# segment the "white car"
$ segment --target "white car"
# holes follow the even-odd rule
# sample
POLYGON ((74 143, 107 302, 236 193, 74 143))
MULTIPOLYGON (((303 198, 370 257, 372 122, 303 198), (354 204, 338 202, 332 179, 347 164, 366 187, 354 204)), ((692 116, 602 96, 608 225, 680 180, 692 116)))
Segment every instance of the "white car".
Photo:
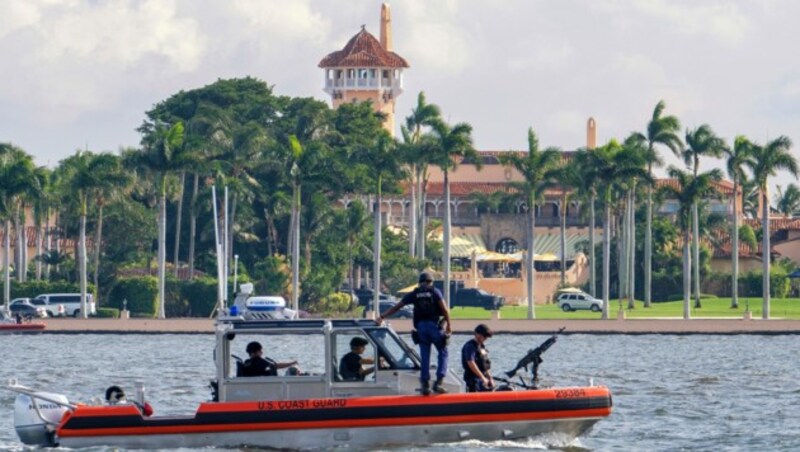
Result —
POLYGON ((603 305, 603 300, 595 298, 588 294, 583 292, 567 292, 558 296, 557 301, 559 308, 566 312, 582 309, 590 310, 594 312, 598 312, 602 311, 603 305))

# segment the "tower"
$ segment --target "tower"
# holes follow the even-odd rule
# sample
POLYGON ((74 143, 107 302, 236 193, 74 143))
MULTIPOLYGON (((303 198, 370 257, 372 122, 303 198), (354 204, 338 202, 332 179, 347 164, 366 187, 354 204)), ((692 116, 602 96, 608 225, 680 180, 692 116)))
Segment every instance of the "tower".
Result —
POLYGON ((371 101, 376 111, 386 114, 384 126, 394 137, 395 125, 395 100, 402 92, 402 70, 409 67, 405 59, 392 51, 391 16, 388 3, 381 6, 380 41, 367 31, 363 25, 360 31, 350 39, 342 50, 333 52, 322 59, 318 66, 325 70, 325 82, 324 91, 331 96, 333 108, 337 108, 341 103, 371 101))
POLYGON ((597 138, 597 131, 596 122, 594 118, 590 117, 587 122, 587 139, 586 146, 588 150, 592 150, 596 148, 597 138))

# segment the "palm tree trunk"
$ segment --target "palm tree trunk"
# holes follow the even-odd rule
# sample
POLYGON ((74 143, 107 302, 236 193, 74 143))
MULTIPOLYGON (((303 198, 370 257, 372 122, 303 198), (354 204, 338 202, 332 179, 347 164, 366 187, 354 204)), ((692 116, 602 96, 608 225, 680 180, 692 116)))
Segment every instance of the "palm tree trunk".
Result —
POLYGON ((738 308, 738 273, 739 269, 738 254, 739 250, 738 223, 738 208, 737 204, 738 192, 738 181, 736 177, 734 177, 733 182, 734 186, 733 205, 733 209, 732 244, 732 295, 731 308, 738 308))
POLYGON ((566 283, 566 220, 567 200, 565 195, 562 200, 561 208, 559 209, 560 217, 560 246, 561 254, 560 265, 561 269, 560 274, 560 283, 563 288, 566 283))
POLYGON ((182 214, 185 177, 185 171, 181 171, 180 180, 177 209, 176 218, 175 240, 174 245, 174 254, 173 263, 175 267, 174 272, 176 279, 178 275, 179 254, 181 231, 182 214))
POLYGON ((382 192, 381 188, 382 180, 382 176, 378 175, 378 181, 376 203, 374 207, 374 257, 373 261, 374 265, 373 270, 374 279, 372 312, 372 319, 375 319, 380 308, 379 302, 381 289, 381 238, 381 210, 382 192))
POLYGON ((25 245, 22 231, 24 227, 21 223, 20 207, 21 203, 17 203, 14 219, 16 238, 16 278, 19 283, 24 282, 25 265, 23 261, 24 257, 22 249, 25 245))
MULTIPOLYGON (((55 248, 56 252, 60 257, 61 251, 61 231, 60 227, 61 221, 61 217, 58 210, 56 210, 55 227, 55 235, 56 233, 55 242, 55 248)), ((60 270, 60 265, 56 264, 54 269, 57 274, 60 270)))
POLYGON ((94 267, 93 280, 95 291, 99 291, 99 278, 100 258, 102 238, 103 218, 103 204, 98 202, 98 219, 94 247, 94 267))
MULTIPOLYGON (((49 256, 52 250, 52 240, 53 228, 50 227, 50 212, 48 208, 46 215, 45 224, 45 234, 46 238, 45 249, 49 256)), ((44 279, 49 281, 51 267, 48 259, 47 263, 44 267, 44 279)))
POLYGON ((158 229, 158 306, 159 304, 158 318, 165 319, 165 280, 166 248, 166 196, 163 190, 159 202, 158 229))
POLYGON ((692 215, 693 219, 693 241, 692 239, 693 247, 693 280, 695 309, 701 308, 700 293, 700 284, 699 269, 700 265, 699 252, 699 211, 698 204, 696 201, 693 205, 692 215))
POLYGON ((299 310, 299 257, 300 213, 301 186, 296 182, 293 199, 293 224, 291 238, 292 236, 292 309, 299 310))
POLYGON ((635 309, 635 193, 635 188, 632 188, 629 192, 628 235, 628 309, 635 309))
POLYGON ((593 192, 590 197, 590 239, 589 237, 590 245, 590 293, 592 297, 596 297, 596 276, 595 245, 595 227, 596 223, 595 214, 595 196, 593 192))
POLYGON ((690 247, 691 239, 688 224, 684 231, 684 247, 683 252, 684 256, 683 269, 683 289, 684 295, 683 318, 687 320, 691 318, 690 307, 690 297, 691 275, 691 251, 690 247))
POLYGON ((609 289, 610 279, 610 252, 611 254, 610 238, 611 216, 610 201, 606 199, 604 207, 604 213, 603 242, 603 255, 602 276, 603 308, 602 319, 609 319, 609 309, 610 293, 609 289))
POLYGON ((35 275, 37 281, 40 281, 42 277, 42 262, 41 258, 43 253, 44 229, 40 221, 36 224, 36 262, 35 275))
POLYGON ((535 205, 533 193, 529 193, 528 200, 528 228, 526 232, 528 247, 528 252, 526 255, 526 271, 527 279, 526 284, 528 303, 528 311, 527 316, 528 320, 532 320, 536 318, 535 311, 534 287, 536 274, 534 263, 535 251, 535 205))
POLYGON ((762 294, 763 298, 762 315, 763 319, 770 319, 770 258, 770 235, 769 212, 769 199, 767 194, 766 181, 762 189, 762 220, 763 242, 762 258, 763 260, 763 290, 762 294))
POLYGON ((196 233, 197 211, 197 203, 199 179, 199 173, 194 173, 193 189, 190 206, 190 236, 188 264, 189 266, 189 278, 190 280, 194 278, 194 269, 195 249, 196 233))
MULTIPOLYGON (((651 305, 651 283, 652 261, 652 187, 648 186, 647 189, 647 203, 645 239, 644 260, 644 282, 643 286, 644 294, 644 307, 648 309, 651 305)), ((652 176, 651 166, 649 165, 648 173, 652 176)))
POLYGON ((448 304, 448 307, 452 307, 450 295, 450 271, 451 267, 450 258, 451 252, 450 248, 451 236, 450 197, 449 174, 449 170, 444 171, 445 204, 444 227, 444 248, 443 252, 444 282, 444 298, 448 304))
MULTIPOLYGON (((88 318, 87 299, 87 259, 86 236, 86 211, 85 207, 81 213, 80 224, 79 255, 80 288, 81 298, 80 311, 81 317, 85 319, 88 318)), ((84 206, 86 201, 84 199, 84 206)))
POLYGON ((614 218, 616 229, 618 262, 618 276, 617 280, 618 286, 617 297, 619 302, 626 297, 627 273, 627 269, 628 261, 625 247, 627 238, 626 229, 627 208, 623 208, 621 213, 616 216, 619 218, 614 218))
POLYGON ((3 256, 4 278, 4 302, 5 312, 10 312, 10 250, 10 222, 7 217, 4 222, 4 245, 3 256))
POLYGON ((419 236, 418 255, 418 259, 425 259, 427 232, 426 198, 427 192, 426 182, 422 176, 419 179, 419 184, 418 191, 420 198, 420 204, 419 208, 420 210, 418 232, 419 236))
POLYGON ((411 202, 409 216, 406 220, 408 225, 409 254, 412 258, 416 257, 416 253, 417 231, 416 227, 417 217, 417 205, 416 186, 415 175, 416 171, 412 169, 412 178, 410 186, 410 194, 411 202))

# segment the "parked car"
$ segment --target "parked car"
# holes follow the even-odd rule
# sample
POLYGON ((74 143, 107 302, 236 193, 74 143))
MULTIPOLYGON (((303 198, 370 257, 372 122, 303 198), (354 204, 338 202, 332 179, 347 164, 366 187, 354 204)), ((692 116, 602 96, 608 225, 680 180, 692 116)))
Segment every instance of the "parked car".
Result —
POLYGON ((451 294, 452 301, 450 306, 457 307, 481 307, 488 310, 496 310, 503 306, 505 302, 504 297, 488 293, 484 289, 468 288, 462 288, 451 294))
MULTIPOLYGON (((357 289, 353 292, 358 298, 358 304, 361 306, 366 306, 371 303, 374 297, 374 290, 366 288, 360 288, 362 289, 357 289)), ((383 293, 379 293, 379 301, 387 301, 396 302, 397 300, 393 296, 383 293)))
POLYGON ((557 299, 557 304, 563 311, 568 312, 581 309, 588 310, 595 312, 600 312, 603 308, 603 300, 595 298, 588 294, 583 292, 566 292, 559 295, 557 299))
MULTIPOLYGON (((390 318, 402 318, 409 319, 413 318, 413 309, 411 305, 406 305, 389 317, 390 318)), ((379 304, 380 313, 386 312, 395 305, 398 303, 394 301, 380 301, 379 304)), ((370 303, 363 309, 362 317, 366 318, 368 312, 372 310, 372 303, 370 303)))
POLYGON ((10 301, 10 309, 12 316, 19 314, 24 318, 42 318, 47 317, 47 310, 43 307, 32 304, 29 298, 20 298, 10 301))
MULTIPOLYGON (((54 317, 58 315, 78 317, 80 315, 81 303, 81 293, 62 293, 60 294, 41 294, 30 301, 35 305, 42 306, 46 309, 49 316, 54 317)), ((92 294, 87 294, 87 308, 89 315, 95 315, 96 309, 92 294)))

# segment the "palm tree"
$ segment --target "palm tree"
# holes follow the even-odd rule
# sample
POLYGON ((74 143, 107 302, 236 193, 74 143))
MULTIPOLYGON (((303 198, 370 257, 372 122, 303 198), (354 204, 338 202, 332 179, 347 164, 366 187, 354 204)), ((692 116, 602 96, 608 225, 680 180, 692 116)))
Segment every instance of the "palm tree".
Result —
POLYGON ((428 162, 426 158, 427 148, 422 145, 424 128, 431 128, 441 117, 441 110, 436 104, 427 104, 424 92, 420 92, 417 99, 417 103, 406 120, 406 124, 401 128, 404 144, 404 159, 411 169, 411 213, 409 221, 409 250, 412 257, 424 258, 424 243, 425 239, 424 228, 423 180, 427 171, 428 162))
POLYGON ((180 168, 182 164, 177 154, 183 144, 184 134, 184 127, 182 121, 171 125, 159 123, 149 132, 142 139, 144 146, 142 151, 132 155, 132 165, 140 170, 151 173, 155 176, 158 195, 158 230, 158 278, 159 294, 158 303, 159 307, 158 314, 159 318, 165 318, 165 277, 166 255, 166 217, 167 183, 168 177, 173 174, 176 168, 180 168))
POLYGON ((353 201, 347 207, 345 211, 345 227, 344 232, 346 239, 348 254, 348 278, 349 286, 351 291, 355 289, 354 268, 353 262, 354 260, 354 254, 358 239, 363 234, 368 223, 369 219, 366 209, 363 203, 359 201, 353 201))
POLYGON ((43 260, 39 258, 43 254, 44 240, 48 226, 49 213, 53 203, 52 182, 52 172, 44 167, 36 168, 35 176, 41 189, 40 193, 34 200, 33 207, 33 211, 36 234, 36 264, 35 277, 37 281, 42 279, 43 260))
POLYGON ((677 186, 667 185, 663 187, 664 191, 679 202, 678 218, 683 234, 684 257, 683 272, 684 307, 684 319, 690 319, 691 254, 690 248, 692 223, 691 219, 695 204, 700 201, 714 195, 716 191, 715 184, 723 178, 721 172, 717 169, 708 172, 700 173, 695 177, 693 174, 671 166, 668 175, 678 181, 677 186))
POLYGON ((776 207, 778 211, 788 218, 793 217, 800 209, 800 189, 795 185, 790 183, 784 191, 780 185, 776 187, 777 191, 775 198, 776 207))
MULTIPOLYGON (((705 124, 692 131, 687 130, 685 138, 687 147, 683 153, 684 160, 688 167, 692 168, 694 177, 697 178, 699 171, 699 160, 701 156, 721 158, 727 147, 723 139, 715 135, 715 134, 709 125, 705 124)), ((698 200, 692 208, 692 214, 694 265, 694 286, 695 308, 701 308, 700 294, 699 257, 699 242, 700 238, 699 227, 699 215, 698 200)))
POLYGON ((747 163, 761 192, 762 220, 763 248, 762 252, 763 266, 763 319, 769 319, 770 313, 770 260, 771 256, 769 214, 770 206, 768 194, 768 180, 770 176, 774 176, 779 170, 786 170, 797 179, 798 175, 798 164, 791 152, 792 142, 787 136, 781 136, 763 145, 753 145, 752 150, 752 161, 747 163))
POLYGON ((738 252, 739 254, 739 224, 738 201, 740 189, 747 180, 747 176, 744 171, 744 167, 752 164, 752 144, 745 136, 736 136, 733 148, 726 148, 727 160, 727 171, 733 182, 732 212, 733 222, 731 229, 732 275, 732 295, 731 308, 738 308, 738 285, 739 263, 738 252))
POLYGON ((500 164, 515 168, 522 176, 524 180, 521 188, 526 197, 528 213, 528 226, 526 230, 527 251, 526 256, 526 288, 528 300, 528 307, 527 318, 530 320, 535 318, 534 302, 534 288, 535 270, 534 266, 535 244, 534 230, 535 226, 535 210, 536 203, 543 195, 545 189, 554 184, 554 177, 561 160, 561 151, 557 148, 548 148, 540 151, 537 137, 533 129, 529 127, 528 134, 528 152, 524 154, 506 153, 499 156, 500 164))
POLYGON ((31 190, 31 184, 37 180, 34 176, 35 168, 32 157, 23 150, 9 143, 0 143, 0 217, 3 221, 4 239, 3 263, 4 267, 4 303, 5 311, 9 313, 10 293, 10 257, 9 253, 10 245, 10 219, 20 202, 23 195, 31 190))
POLYGON ((444 298, 450 304, 450 251, 451 217, 449 172, 457 167, 458 160, 467 158, 475 161, 477 169, 481 169, 481 163, 473 146, 472 135, 472 126, 466 123, 461 123, 451 126, 442 121, 436 121, 433 126, 433 132, 436 139, 436 147, 432 159, 433 163, 441 169, 444 175, 445 205, 443 252, 444 276, 444 298))
POLYGON ((634 180, 641 180, 651 184, 650 176, 644 168, 647 162, 647 156, 640 152, 634 152, 636 148, 631 146, 624 146, 612 139, 609 143, 587 154, 590 163, 602 177, 600 184, 600 190, 603 194, 604 210, 603 233, 603 267, 602 271, 603 299, 603 319, 608 319, 610 291, 610 232, 613 222, 611 212, 614 192, 623 189, 634 180))
MULTIPOLYGON (((648 174, 651 180, 653 176, 653 166, 661 165, 656 146, 658 144, 668 147, 675 155, 680 155, 682 145, 678 132, 680 128, 679 120, 674 116, 662 116, 666 105, 662 99, 656 105, 644 136, 648 145, 647 168, 648 174)), ((645 274, 644 283, 644 307, 650 307, 651 301, 652 255, 652 187, 647 188, 647 206, 645 240, 644 261, 645 274)))
POLYGON ((298 164, 303 154, 304 150, 300 142, 295 135, 289 135, 289 143, 292 164, 290 172, 292 183, 292 207, 290 225, 291 251, 290 251, 292 266, 292 309, 299 310, 299 248, 301 197, 301 177, 300 168, 298 164))
POLYGON ((591 154, 592 150, 582 149, 576 152, 570 164, 567 172, 570 176, 570 183, 574 186, 578 193, 589 205, 589 219, 590 231, 589 241, 590 281, 590 293, 594 298, 596 294, 595 231, 596 219, 595 206, 601 175, 597 173, 597 169, 591 162, 591 154))

